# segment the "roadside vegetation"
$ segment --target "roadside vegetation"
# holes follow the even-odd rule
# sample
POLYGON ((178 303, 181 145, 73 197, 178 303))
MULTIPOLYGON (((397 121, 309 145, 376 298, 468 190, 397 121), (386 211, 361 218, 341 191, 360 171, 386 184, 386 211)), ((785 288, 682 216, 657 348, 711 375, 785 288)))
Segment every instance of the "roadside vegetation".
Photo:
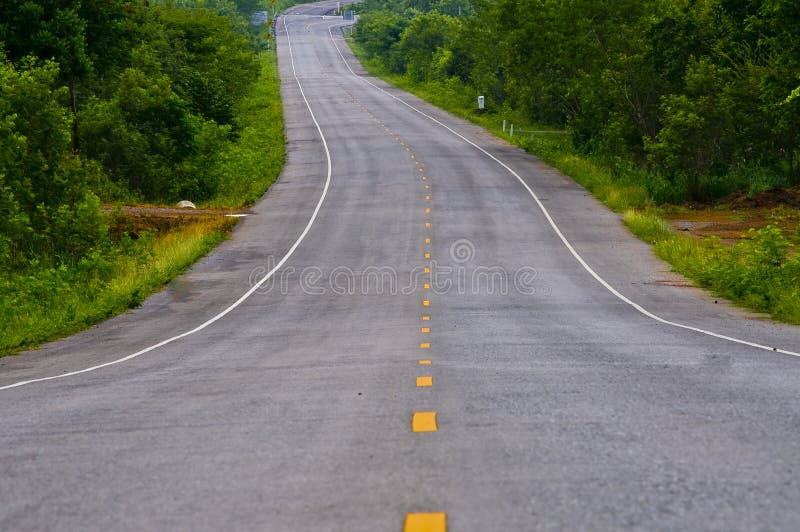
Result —
POLYGON ((438 0, 367 0, 358 8, 360 16, 350 44, 369 71, 497 134, 535 154, 578 181, 622 217, 634 234, 655 245, 655 251, 679 272, 732 301, 790 323, 800 323, 800 217, 797 204, 782 205, 782 196, 800 193, 800 40, 800 6, 789 0, 618 1, 597 3, 590 0, 543 2, 536 0, 438 0), (735 239, 687 236, 665 221, 676 213, 701 210, 716 216, 734 196, 757 198, 766 193, 775 199, 773 206, 735 239), (513 138, 501 129, 502 121, 517 127, 513 138), (478 95, 485 96, 486 110, 477 111, 478 95))
POLYGON ((187 199, 201 207, 234 209, 253 203, 277 177, 284 161, 284 138, 275 53, 267 52, 263 29, 251 26, 248 14, 268 3, 250 0, 186 0, 166 3, 113 0, 30 1, 0 3, 0 354, 7 354, 80 329, 138 304, 223 240, 234 223, 220 211, 200 216, 182 216, 171 222, 141 217, 130 219, 121 205, 171 205, 187 199))

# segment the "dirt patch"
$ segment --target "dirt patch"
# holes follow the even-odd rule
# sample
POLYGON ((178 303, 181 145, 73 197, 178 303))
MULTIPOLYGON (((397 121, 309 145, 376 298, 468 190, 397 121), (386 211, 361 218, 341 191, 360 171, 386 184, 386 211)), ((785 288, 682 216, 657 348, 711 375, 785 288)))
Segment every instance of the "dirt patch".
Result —
POLYGON ((248 211, 233 211, 229 209, 192 209, 172 207, 152 206, 116 206, 106 205, 101 210, 109 216, 109 227, 112 238, 117 239, 124 233, 128 233, 132 238, 138 238, 141 233, 148 232, 161 234, 179 229, 188 225, 211 219, 233 214, 248 214, 248 211))
POLYGON ((723 243, 732 244, 746 237, 751 228, 758 229, 771 225, 779 227, 788 235, 800 231, 800 186, 786 189, 769 191, 751 196, 744 193, 737 193, 725 198, 716 206, 689 206, 666 215, 666 220, 677 231, 685 232, 695 237, 702 238, 714 236, 720 238, 723 243))
POLYGON ((781 206, 800 209, 800 186, 797 186, 784 189, 776 189, 750 196, 743 192, 735 193, 723 199, 719 205, 725 205, 733 209, 773 208, 781 206))

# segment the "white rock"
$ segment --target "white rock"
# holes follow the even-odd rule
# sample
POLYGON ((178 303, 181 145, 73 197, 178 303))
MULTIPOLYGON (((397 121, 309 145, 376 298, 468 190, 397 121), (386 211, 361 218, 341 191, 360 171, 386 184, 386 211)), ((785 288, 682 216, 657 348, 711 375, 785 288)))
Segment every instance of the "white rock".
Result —
POLYGON ((182 200, 177 203, 177 207, 182 208, 196 209, 196 205, 190 201, 186 200, 182 200))

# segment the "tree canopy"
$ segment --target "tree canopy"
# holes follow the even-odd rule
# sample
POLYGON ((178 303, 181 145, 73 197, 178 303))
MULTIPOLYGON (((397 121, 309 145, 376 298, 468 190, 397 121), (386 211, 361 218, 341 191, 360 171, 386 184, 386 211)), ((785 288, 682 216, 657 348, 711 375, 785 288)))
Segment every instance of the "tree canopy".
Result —
POLYGON ((109 245, 106 223, 100 211, 100 201, 131 200, 168 203, 185 197, 197 201, 212 198, 218 187, 213 157, 239 136, 236 107, 249 92, 260 71, 245 15, 259 6, 257 1, 185 0, 166 6, 151 2, 123 0, 26 0, 0 3, 0 270, 19 269, 36 264, 55 265, 79 260, 88 253, 109 245))

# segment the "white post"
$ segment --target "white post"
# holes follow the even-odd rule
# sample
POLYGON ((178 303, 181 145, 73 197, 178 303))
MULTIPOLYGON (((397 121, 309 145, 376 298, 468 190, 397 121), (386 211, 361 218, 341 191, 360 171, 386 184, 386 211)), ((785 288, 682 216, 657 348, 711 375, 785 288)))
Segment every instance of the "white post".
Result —
POLYGON ((513 137, 514 133, 514 126, 513 122, 510 126, 510 136, 513 137))
POLYGON ((502 132, 505 133, 506 131, 506 120, 504 119, 502 123, 502 132))

